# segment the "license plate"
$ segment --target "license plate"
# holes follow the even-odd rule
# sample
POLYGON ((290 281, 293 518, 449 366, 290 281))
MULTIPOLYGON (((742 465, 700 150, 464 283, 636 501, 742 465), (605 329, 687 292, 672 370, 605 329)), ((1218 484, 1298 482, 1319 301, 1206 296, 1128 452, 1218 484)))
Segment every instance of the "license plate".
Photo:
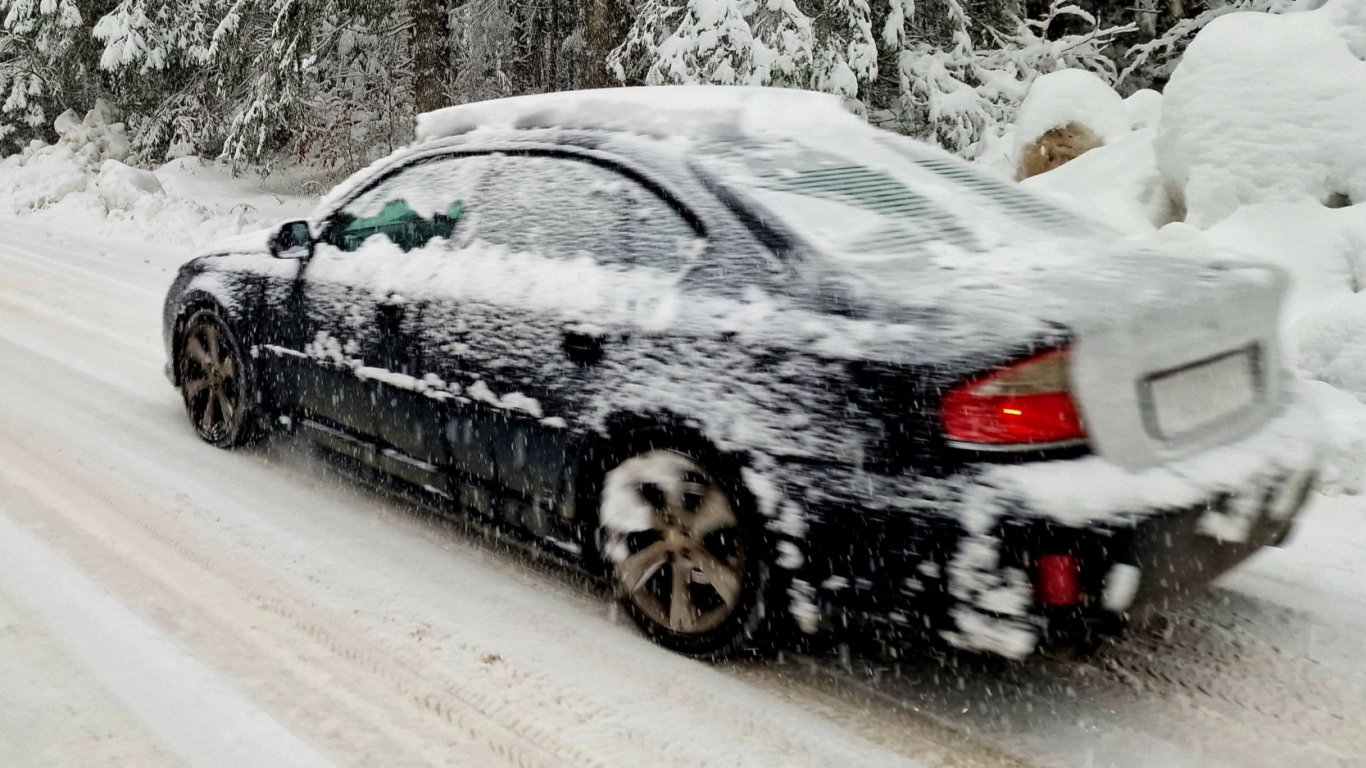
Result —
POLYGON ((1193 435, 1233 420, 1256 404, 1259 398, 1258 373, 1259 365, 1255 347, 1230 353, 1182 368, 1155 375, 1146 381, 1149 429, 1163 440, 1174 440, 1193 435))

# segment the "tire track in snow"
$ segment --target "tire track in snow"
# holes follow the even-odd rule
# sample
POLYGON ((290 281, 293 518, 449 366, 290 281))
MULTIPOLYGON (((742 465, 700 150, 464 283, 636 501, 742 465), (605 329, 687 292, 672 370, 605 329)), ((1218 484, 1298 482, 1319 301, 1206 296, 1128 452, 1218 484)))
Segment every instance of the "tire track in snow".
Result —
MULTIPOLYGON (((125 280, 114 270, 93 269, 74 264, 68 259, 57 258, 52 254, 61 252, 53 249, 35 250, 13 246, 15 237, 7 231, 6 242, 0 242, 0 260, 41 268, 63 278, 63 282, 79 281, 102 290, 116 285, 120 290, 155 300, 164 297, 165 291, 158 291, 141 284, 125 280)), ((85 263, 95 263, 102 268, 110 265, 86 260, 85 263)), ((166 283, 168 287, 171 281, 168 277, 166 283)))
POLYGON ((139 768, 178 768, 182 763, 155 744, 153 735, 83 667, 64 653, 58 641, 44 628, 43 621, 7 598, 5 590, 0 588, 0 765, 28 768, 93 768, 97 766, 135 766, 139 768))
POLYGON ((160 741, 186 765, 207 768, 236 768, 243 765, 278 765, 302 768, 325 768, 332 764, 177 646, 115 600, 33 536, 0 515, 0 589, 46 623, 47 630, 160 736, 160 741))
MULTIPOLYGON (((742 741, 762 746, 764 754, 784 754, 788 765, 826 765, 833 764, 810 754, 812 743, 803 737, 793 741, 783 729, 773 727, 768 712, 737 709, 715 699, 715 692, 667 677, 653 676, 649 670, 619 669, 623 683, 669 700, 674 707, 713 714, 742 741)), ((608 704, 551 687, 542 677, 513 669, 499 680, 500 685, 518 681, 526 692, 511 698, 522 703, 549 697, 556 706, 538 708, 551 722, 569 712, 582 730, 609 735, 611 743, 601 746, 601 752, 617 755, 622 763, 641 759, 641 755, 697 753, 698 744, 689 744, 685 733, 661 743, 642 738, 628 722, 596 718, 594 714, 610 711, 608 704)), ((355 637, 356 631, 326 629, 325 625, 299 617, 317 615, 316 605, 297 611, 274 597, 284 588, 273 583, 252 589, 250 603, 295 625, 295 629, 352 662, 367 663, 372 671, 390 671, 391 665, 375 661, 377 654, 365 654, 337 638, 355 637)), ((139 510, 128 520, 141 528, 142 534, 154 538, 202 568, 219 573, 232 572, 232 568, 216 567, 178 537, 167 538, 171 521, 153 519, 157 505, 144 497, 123 498, 117 480, 91 481, 88 485, 105 489, 107 512, 121 514, 126 510, 139 510)), ((94 455, 115 456, 123 445, 146 445, 155 440, 158 426, 150 426, 136 413, 126 414, 115 411, 105 416, 113 434, 122 435, 122 439, 91 451, 94 455)), ((462 710, 457 703, 432 691, 430 686, 411 698, 441 715, 462 710)), ((490 702, 452 682, 441 689, 476 705, 490 702)), ((610 666, 614 658, 589 645, 578 643, 573 646, 574 654, 599 659, 610 666)), ((238 457, 211 450, 187 441, 207 456, 230 462, 238 457)), ((476 659, 491 652, 485 647, 465 644, 465 657, 476 659)), ((639 644, 673 664, 679 660, 639 640, 639 644)), ((535 725, 525 720, 514 720, 515 728, 535 734, 535 725)), ((16 453, 36 445, 32 435, 13 447, 16 453)), ((607 631, 621 633, 624 639, 634 640, 628 627, 606 627, 607 631)), ((705 674, 711 671, 704 666, 687 663, 690 672, 705 674)), ((122 540, 128 534, 110 534, 99 537, 103 540, 122 540)), ((107 439, 94 433, 85 439, 99 443, 107 439)), ((239 589, 252 580, 233 577, 239 589)), ((378 657, 401 657, 400 652, 386 651, 378 657)), ((166 572, 163 581, 171 581, 177 571, 166 572)), ((83 374, 77 371, 73 382, 77 387, 83 374)), ((504 661, 497 666, 500 671, 510 666, 504 661)), ((557 641, 578 636, 571 634, 558 637, 557 641)), ((139 457, 130 453, 126 458, 133 462, 139 457)), ((63 361, 49 360, 56 366, 63 361)), ((425 659, 428 670, 432 660, 425 659)))
MULTIPOLYGON (((641 737, 630 722, 614 720, 595 721, 593 714, 608 711, 601 703, 572 694, 564 690, 547 690, 542 679, 532 674, 518 673, 509 676, 512 680, 539 690, 541 697, 549 696, 560 713, 569 713, 569 720, 578 722, 580 732, 596 733, 610 741, 601 751, 621 759, 615 762, 639 762, 644 756, 673 753, 683 755, 698 755, 698 743, 689 744, 686 735, 681 734, 662 743, 641 737)), ((724 703, 713 700, 714 693, 690 693, 683 697, 676 695, 672 697, 677 702, 696 707, 701 711, 718 713, 722 721, 737 720, 745 725, 735 736, 752 741, 759 754, 786 755, 786 764, 828 765, 833 763, 810 753, 811 742, 799 738, 796 744, 788 740, 782 728, 775 728, 767 722, 767 714, 762 711, 752 712, 733 710, 734 718, 719 713, 726 708, 724 703)), ((122 449, 130 452, 128 460, 137 461, 135 446, 147 446, 155 443, 166 422, 160 419, 150 425, 143 417, 143 407, 127 413, 102 401, 92 413, 80 414, 88 405, 79 398, 75 398, 67 405, 78 412, 63 414, 69 418, 88 420, 101 415, 110 434, 118 436, 116 441, 107 445, 92 445, 91 455, 112 457, 122 449)), ((263 610, 276 613, 283 620, 296 619, 294 630, 313 635, 314 642, 320 642, 336 654, 352 660, 370 659, 371 667, 389 671, 388 662, 376 662, 375 658, 402 657, 403 651, 366 654, 336 639, 356 636, 356 632, 331 629, 298 617, 315 615, 316 609, 310 606, 298 611, 282 608, 281 602, 268 598, 277 591, 273 585, 268 588, 260 588, 254 594, 263 610)), ((74 353, 57 358, 11 347, 4 351, 10 358, 24 356, 35 362, 43 361, 41 368, 53 368, 66 371, 59 375, 45 375, 40 371, 25 371, 34 378, 33 388, 43 387, 41 380, 65 380, 75 390, 90 391, 81 381, 85 374, 84 367, 94 367, 102 378, 110 375, 93 349, 88 357, 77 346, 74 353), (73 361, 79 361, 79 367, 72 368, 73 361)), ((120 486, 117 480, 94 482, 90 485, 114 497, 107 511, 137 510, 136 520, 143 528, 143 535, 161 537, 162 543, 175 544, 165 539, 166 532, 173 528, 164 520, 154 520, 152 513, 157 506, 141 498, 124 498, 118 493, 120 486)), ((456 681, 437 688, 437 693, 432 693, 430 684, 420 696, 414 693, 408 697, 443 718, 462 710, 461 703, 442 693, 465 693, 456 681)), ((27 435, 6 453, 20 454, 38 447, 35 435, 27 435)), ((512 727, 522 735, 534 735, 537 729, 528 720, 513 720, 512 727)), ((231 462, 238 458, 200 448, 208 456, 220 461, 231 462)), ((503 749, 501 754, 516 763, 522 763, 516 747, 503 749)), ((84 439, 98 443, 109 440, 102 434, 92 434, 84 439)), ((100 540, 118 541, 126 538, 127 534, 100 536, 100 540)), ((660 654, 673 665, 678 661, 664 652, 650 649, 651 654, 660 654)), ((540 715, 555 715, 556 708, 539 707, 540 715)), ((63 481, 53 477, 48 482, 54 487, 62 487, 63 481)), ((690 664, 700 675, 709 672, 705 667, 690 664)), ((178 410, 169 402, 165 411, 178 415, 178 410)), ((161 581, 168 582, 175 578, 175 573, 166 573, 161 581)), ((627 628, 609 628, 610 632, 628 633, 627 628)), ((578 764, 587 765, 597 764, 592 760, 586 759, 578 764)), ((432 667, 432 659, 425 659, 427 671, 432 667)), ((501 686, 507 687, 508 678, 498 680, 501 686)), ((188 553, 183 545, 178 551, 183 557, 188 553)), ((529 696, 519 695, 512 700, 527 700, 529 696)), ((467 655, 474 653, 475 646, 468 646, 467 655)), ((191 596, 186 595, 187 602, 194 602, 191 596)), ((47 453, 58 451, 54 445, 47 453)), ((149 408, 155 407, 151 402, 144 404, 149 408)), ((89 504, 96 504, 96 499, 89 499, 89 504)), ((211 567, 201 560, 200 566, 211 567)), ((167 399, 173 399, 168 388, 167 399)), ((611 656, 598 656, 609 661, 611 656)), ((726 723, 726 727, 734 727, 734 723, 726 723)), ((694 764, 703 764, 707 761, 695 761, 694 764)), ((894 759, 890 753, 885 758, 894 759)))
MULTIPOLYGON (((85 566, 101 575, 101 583, 115 588, 154 615, 173 615, 179 636, 233 671, 235 679, 256 680, 256 694, 275 699, 276 709, 312 707, 314 716, 347 714, 347 726, 331 735, 314 733, 312 740, 345 763, 344 755, 387 754, 391 764, 557 766, 598 767, 598 760, 558 743, 534 724, 525 722, 463 681, 446 677, 430 667, 417 673, 391 661, 395 651, 382 647, 361 628, 324 615, 313 605, 298 606, 286 586, 239 563, 197 549, 170 532, 175 526, 155 525, 144 519, 113 523, 119 509, 147 510, 154 505, 149 499, 131 498, 102 482, 100 497, 72 493, 70 476, 61 498, 47 490, 62 482, 35 465, 13 460, 0 468, 0 481, 14 493, 23 492, 35 507, 27 521, 60 531, 64 543, 77 552, 86 552, 85 566), (426 722, 414 722, 417 711, 426 722)), ((295 764, 248 760, 237 765, 295 764)))
MULTIPOLYGON (((1217 590, 1206 598, 1169 616, 1170 626, 1168 633, 1139 632, 1103 653, 1096 663, 1120 680, 1161 698, 1197 703, 1197 715, 1210 723, 1209 741, 1235 746, 1267 741, 1265 734, 1295 734, 1297 745, 1328 765, 1347 765, 1366 756, 1366 733, 1361 726, 1366 713, 1366 670, 1328 667, 1313 656, 1311 648, 1295 648, 1306 641, 1304 630, 1321 631, 1295 612, 1225 590, 1217 590), (1249 680, 1246 670, 1255 670, 1258 674, 1249 680)), ((1287 762, 1298 759, 1282 743, 1263 749, 1264 758, 1287 762)))

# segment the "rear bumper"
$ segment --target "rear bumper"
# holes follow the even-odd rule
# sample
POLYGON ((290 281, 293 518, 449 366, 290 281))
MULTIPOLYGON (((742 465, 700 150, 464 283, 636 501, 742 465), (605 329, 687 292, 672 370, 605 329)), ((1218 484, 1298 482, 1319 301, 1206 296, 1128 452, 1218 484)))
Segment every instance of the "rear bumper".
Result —
POLYGON ((1315 477, 1312 466, 1273 476, 1266 484, 1251 484, 1243 492, 1220 491, 1198 504, 1134 517, 1122 523, 1084 527, 1039 525, 1037 519, 1013 518, 1003 523, 1005 555, 1037 580, 1034 563, 1041 554, 1066 554, 1075 557, 1079 565, 1080 600, 1076 605, 1062 608, 1033 605, 1042 643, 1069 645, 1091 642, 1098 635, 1115 634, 1130 626, 1146 624, 1154 615, 1167 612, 1203 594, 1212 582, 1263 548, 1285 540, 1312 489, 1315 477))
POLYGON ((927 634, 957 647, 1019 658, 1045 644, 1116 631, 1198 594, 1214 579, 1263 547, 1285 538, 1309 492, 1318 466, 1317 415, 1309 405, 1297 401, 1245 439, 1165 466, 1130 473, 1094 457, 1016 465, 979 465, 947 478, 905 478, 832 470, 815 484, 806 468, 806 524, 796 537, 789 522, 775 528, 786 531, 788 551, 800 547, 802 557, 786 557, 794 615, 804 630, 850 626, 890 636, 927 634), (1039 556, 1070 555, 1078 565, 1079 600, 1067 607, 1044 606, 1036 593, 1039 556))

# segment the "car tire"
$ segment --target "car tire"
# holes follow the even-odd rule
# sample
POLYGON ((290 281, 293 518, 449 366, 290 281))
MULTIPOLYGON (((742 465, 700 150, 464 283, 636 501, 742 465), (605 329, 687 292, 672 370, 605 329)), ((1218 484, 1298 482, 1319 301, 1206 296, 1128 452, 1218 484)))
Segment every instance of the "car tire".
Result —
POLYGON ((773 636, 768 618, 770 559, 752 497, 715 452, 698 445, 647 441, 635 450, 621 452, 602 476, 597 522, 598 553, 624 610, 650 639, 663 647, 692 657, 715 660, 771 650, 773 636))
POLYGON ((260 410, 252 365, 236 336, 220 315, 211 308, 196 311, 183 323, 177 343, 176 373, 188 417, 200 438, 211 445, 226 449, 241 447, 259 441, 265 432, 260 428, 260 410))

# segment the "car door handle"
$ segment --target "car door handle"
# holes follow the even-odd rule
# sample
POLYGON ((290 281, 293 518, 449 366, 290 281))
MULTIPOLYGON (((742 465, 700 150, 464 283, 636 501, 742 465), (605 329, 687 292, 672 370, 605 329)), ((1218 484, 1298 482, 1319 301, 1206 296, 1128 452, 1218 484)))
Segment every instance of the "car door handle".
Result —
POLYGON ((562 347, 565 353, 571 360, 583 364, 590 364, 598 362, 604 354, 605 335, 601 330, 585 326, 570 326, 565 328, 563 334, 562 347))

